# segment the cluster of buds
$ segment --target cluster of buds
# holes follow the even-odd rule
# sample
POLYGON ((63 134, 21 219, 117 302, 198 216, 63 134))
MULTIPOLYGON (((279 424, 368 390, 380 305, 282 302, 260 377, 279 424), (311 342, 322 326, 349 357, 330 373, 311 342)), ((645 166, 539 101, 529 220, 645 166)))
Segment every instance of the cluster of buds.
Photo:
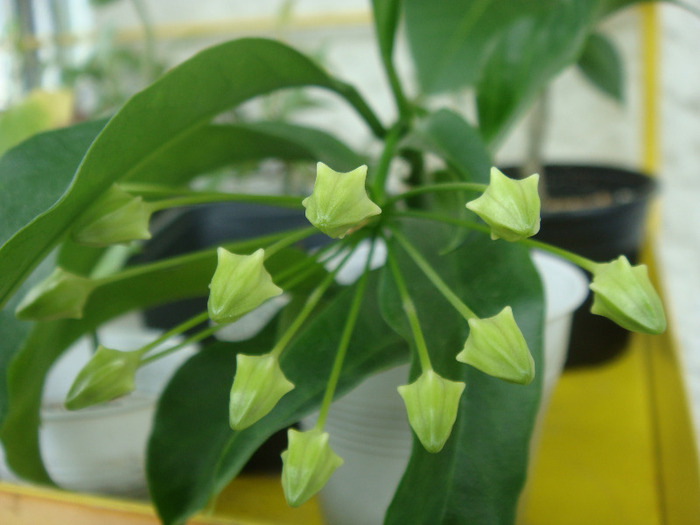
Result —
MULTIPOLYGON (((633 266, 623 257, 609 263, 586 263, 593 276, 590 287, 594 294, 593 313, 605 316, 627 329, 653 334, 664 332, 666 325, 662 304, 648 277, 646 266, 633 266)), ((493 317, 479 318, 462 303, 470 333, 456 360, 501 380, 526 385, 534 379, 535 363, 510 307, 506 307, 493 317)), ((366 225, 383 211, 369 198, 365 185, 367 166, 362 166, 347 173, 338 173, 319 162, 312 194, 302 202, 311 223, 332 238, 343 238, 366 225)), ((209 286, 208 317, 217 325, 229 324, 282 292, 264 266, 265 252, 262 248, 250 254, 234 254, 220 247, 217 251, 217 265, 209 286)), ((409 423, 424 448, 431 453, 439 453, 449 438, 458 415, 461 396, 467 385, 441 376, 431 368, 428 355, 421 355, 422 372, 413 383, 399 387, 398 392, 405 404, 409 423)), ((492 238, 516 242, 536 234, 540 225, 540 203, 537 190, 538 174, 522 180, 512 180, 493 167, 490 176, 490 183, 481 196, 465 204, 488 225, 492 238)), ((237 355, 237 365, 229 399, 229 422, 232 429, 240 432, 265 417, 294 386, 281 369, 279 355, 285 345, 277 346, 271 352, 261 355, 237 355)), ((288 448, 282 453, 283 469, 281 482, 289 505, 298 506, 315 494, 343 462, 328 446, 329 436, 319 428, 304 432, 289 429, 288 448)), ((90 245, 102 245, 149 238, 148 225, 151 209, 146 203, 115 186, 81 217, 73 233, 74 240, 90 245)), ((94 356, 78 375, 67 397, 66 407, 75 409, 112 399, 133 391, 135 373, 142 362, 142 351, 122 352, 100 346, 94 356)), ((80 317, 96 281, 58 269, 31 291, 18 306, 17 315, 21 319, 46 320, 80 317)), ((431 281, 440 280, 431 272, 431 281)), ((406 315, 417 315, 413 308, 406 315)))

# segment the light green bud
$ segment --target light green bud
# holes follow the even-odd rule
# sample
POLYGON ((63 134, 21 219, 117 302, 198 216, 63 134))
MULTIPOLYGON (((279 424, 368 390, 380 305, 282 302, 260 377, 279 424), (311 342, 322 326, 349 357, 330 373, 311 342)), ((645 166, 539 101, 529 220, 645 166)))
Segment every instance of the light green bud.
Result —
POLYGON ((83 315, 83 309, 90 295, 97 283, 93 280, 66 271, 60 268, 56 268, 51 275, 32 288, 20 302, 15 311, 16 317, 21 320, 48 321, 67 318, 80 319, 83 315))
POLYGON ((606 317, 626 329, 647 334, 660 334, 666 330, 666 320, 662 303, 660 298, 649 279, 647 267, 643 265, 631 266, 626 257, 622 256, 612 262, 596 264, 593 270, 593 279, 589 287, 594 293, 594 299, 591 309, 592 313, 606 317))
POLYGON ((260 249, 249 255, 236 255, 219 246, 217 251, 218 261, 217 266, 209 287, 210 291, 208 302, 208 310, 210 318, 217 323, 228 323, 255 309, 268 299, 279 295, 284 291, 273 283, 270 275, 264 267, 264 250, 260 249))
POLYGON ((252 425, 269 413, 283 396, 295 387, 284 375, 279 365, 277 357, 269 353, 264 355, 253 355, 237 354, 237 368, 230 393, 229 412, 229 420, 231 428, 235 430, 242 430, 252 425))
POLYGON ((483 319, 475 318, 469 319, 470 333, 463 349, 456 357, 458 361, 468 364, 490 375, 513 383, 528 384, 535 378, 535 364, 522 333, 516 323, 510 306, 507 306, 495 316, 483 319))
POLYGON ((107 348, 100 345, 90 360, 80 371, 76 377, 65 399, 65 407, 70 410, 76 410, 112 400, 134 391, 134 377, 140 362, 140 351, 121 351, 107 348))
POLYGON ((445 379, 432 370, 428 370, 423 372, 418 379, 409 385, 398 386, 398 391, 404 401, 406 407, 409 423, 427 452, 436 453, 441 450, 449 437, 457 416, 459 401, 466 384, 445 379))
POLYGON ((302 432, 289 428, 288 433, 288 448, 281 455, 283 463, 282 474, 282 484, 286 502, 293 507, 297 507, 305 502, 318 492, 326 483, 334 471, 343 464, 343 460, 333 452, 328 444, 329 434, 318 429, 302 432))
POLYGON ((114 184, 110 189, 81 215, 71 233, 72 239, 78 243, 93 246, 105 246, 139 240, 150 239, 151 235, 148 228, 151 212, 149 207, 140 196, 136 197, 122 190, 114 184))
POLYGON ((467 203, 466 207, 481 217, 490 226, 492 239, 502 238, 511 242, 520 240, 535 235, 540 229, 540 201, 537 189, 539 178, 538 173, 521 180, 511 179, 493 166, 490 175, 490 182, 484 193, 478 198, 467 203))
POLYGON ((333 238, 341 238, 362 226, 367 219, 381 213, 381 209, 368 197, 365 186, 365 181, 367 173, 367 166, 363 165, 350 172, 344 173, 337 172, 320 162, 317 165, 317 175, 311 195, 301 202, 306 209, 306 217, 314 226, 327 235, 333 238))

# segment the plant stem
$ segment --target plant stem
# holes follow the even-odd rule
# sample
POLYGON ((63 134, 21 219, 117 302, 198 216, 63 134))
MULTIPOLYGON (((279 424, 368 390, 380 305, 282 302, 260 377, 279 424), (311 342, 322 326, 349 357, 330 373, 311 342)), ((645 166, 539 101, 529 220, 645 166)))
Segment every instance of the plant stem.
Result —
POLYGON ((219 325, 214 325, 202 330, 186 339, 174 346, 157 353, 148 356, 140 361, 139 366, 144 366, 152 362, 167 356, 186 346, 200 341, 213 334, 229 324, 221 324, 219 325))
POLYGON ((309 294, 301 311, 275 344, 270 353, 275 357, 278 358, 282 352, 311 313, 325 293, 329 286, 333 283, 335 276, 352 254, 351 250, 343 259, 336 269, 327 275, 321 283, 309 294))
POLYGON ((478 317, 450 288, 433 269, 428 262, 397 228, 390 226, 391 231, 396 239, 417 265, 431 282, 445 298, 460 314, 465 320, 478 317))
POLYGON ((323 428, 329 408, 335 392, 342 368, 343 363, 357 319, 364 295, 370 263, 374 252, 374 240, 373 240, 363 273, 358 282, 350 309, 341 337, 337 351, 321 405, 319 416, 314 427, 319 430, 323 428))
MULTIPOLYGON (((561 257, 589 272, 593 272, 598 263, 592 260, 569 251, 543 242, 532 239, 520 239, 517 243, 527 246, 545 251, 561 257)), ((464 227, 490 235, 490 227, 464 220, 427 212, 407 210, 395 213, 394 216, 399 218, 404 217, 415 218, 434 221, 464 227)))
MULTIPOLYGON (((153 341, 140 348, 139 351, 142 356, 150 350, 158 346, 165 341, 175 335, 178 335, 190 329, 191 328, 208 320, 209 316, 207 311, 200 313, 181 323, 175 327, 167 331, 153 341)), ((143 364, 147 360, 142 360, 143 364)))
POLYGON ((301 202, 304 198, 295 196, 275 195, 236 194, 216 192, 190 192, 190 194, 172 198, 149 202, 147 204, 152 212, 168 208, 220 202, 243 202, 261 204, 298 209, 302 208, 301 202))
POLYGON ((481 192, 485 191, 488 186, 487 184, 478 183, 456 182, 451 183, 441 183, 423 186, 415 188, 389 198, 385 203, 385 205, 393 204, 395 202, 413 197, 421 194, 445 191, 465 190, 468 191, 481 192))
POLYGON ((409 294, 392 250, 388 248, 387 255, 387 263, 397 286, 401 300, 402 307, 408 319, 414 339, 422 371, 425 372, 432 369, 426 343, 421 329, 416 309, 414 304, 409 294))
POLYGON ((388 177, 391 161, 394 155, 397 143, 403 131, 403 124, 397 123, 389 131, 385 139, 384 147, 374 174, 372 183, 373 197, 380 203, 384 200, 386 192, 386 181, 388 177))
POLYGON ((317 232, 316 228, 310 225, 309 227, 286 233, 288 234, 278 241, 265 248, 265 261, 281 250, 306 238, 317 232))

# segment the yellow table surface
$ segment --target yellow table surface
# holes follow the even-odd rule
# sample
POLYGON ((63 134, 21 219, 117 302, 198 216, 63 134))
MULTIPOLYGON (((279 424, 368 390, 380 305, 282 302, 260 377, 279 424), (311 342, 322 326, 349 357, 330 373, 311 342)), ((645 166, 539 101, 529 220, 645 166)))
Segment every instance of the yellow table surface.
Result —
MULTIPOLYGON (((621 357, 605 365, 565 372, 554 392, 542 428, 541 443, 533 461, 530 482, 523 498, 520 525, 700 525, 700 487, 697 457, 682 383, 669 336, 654 337, 634 336, 629 347, 621 357)), ((5 525, 151 525, 157 523, 153 510, 145 504, 0 483, 0 524, 5 525)), ((198 516, 189 523, 194 525, 233 524, 318 525, 322 524, 317 502, 313 500, 297 509, 289 509, 284 502, 278 476, 256 476, 236 479, 218 499, 213 512, 198 516)))

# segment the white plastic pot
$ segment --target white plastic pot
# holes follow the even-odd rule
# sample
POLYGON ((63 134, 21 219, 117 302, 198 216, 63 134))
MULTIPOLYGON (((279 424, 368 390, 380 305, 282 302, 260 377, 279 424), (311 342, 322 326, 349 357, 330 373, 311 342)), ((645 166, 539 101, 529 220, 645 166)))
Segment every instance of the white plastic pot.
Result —
MULTIPOLYGON (((407 464, 412 444, 412 438, 402 401, 395 388, 407 380, 408 365, 389 370, 372 377, 347 395, 333 403, 326 420, 325 429, 330 435, 330 446, 344 461, 342 467, 335 471, 319 495, 325 522, 335 525, 380 525, 407 464)), ((532 257, 545 285, 546 317, 544 340, 545 361, 542 398, 538 419, 542 416, 565 363, 573 311, 584 301, 588 291, 586 278, 582 271, 567 262, 547 254, 536 252, 532 257)), ((309 428, 315 423, 315 416, 302 422, 302 426, 309 428)))

